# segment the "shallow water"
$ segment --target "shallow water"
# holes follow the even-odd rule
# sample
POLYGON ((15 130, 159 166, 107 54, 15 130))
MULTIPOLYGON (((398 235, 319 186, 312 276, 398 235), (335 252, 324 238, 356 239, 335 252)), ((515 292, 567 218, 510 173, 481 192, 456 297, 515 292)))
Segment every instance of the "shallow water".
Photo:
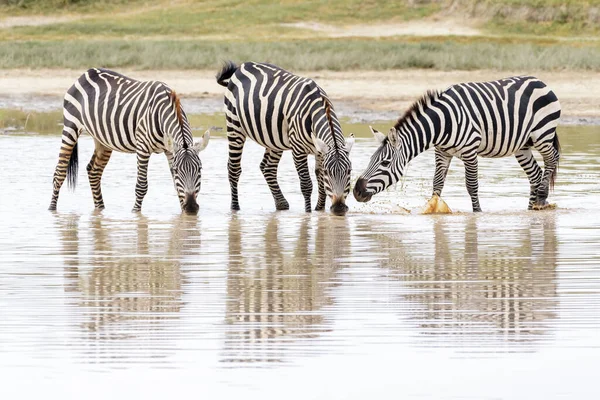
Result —
MULTIPOLYGON (((411 163, 405 183, 364 205, 349 199, 350 212, 344 219, 324 213, 305 214, 291 155, 285 153, 280 169, 280 181, 292 210, 278 213, 258 168, 263 150, 253 143, 246 144, 240 188, 242 211, 230 214, 226 164, 226 141, 216 136, 201 156, 204 166, 199 216, 181 216, 164 155, 151 157, 149 190, 141 215, 132 215, 135 179, 135 156, 114 153, 102 179, 106 211, 95 213, 84 169, 93 147, 90 137, 81 138, 79 186, 74 193, 63 188, 56 213, 47 212, 51 191, 51 181, 60 143, 59 136, 0 135, 0 370, 0 398, 50 397, 125 398, 191 397, 190 393, 213 394, 218 398, 416 398, 598 399, 597 368, 600 352, 600 130, 580 127, 561 129, 564 154, 552 202, 559 204, 556 211, 527 212, 528 182, 514 158, 480 161, 481 214, 471 214, 460 161, 453 161, 443 197, 455 212, 451 215, 404 215, 399 207, 414 209, 424 205, 432 188, 433 151, 420 156, 411 163)), ((354 180, 367 163, 375 145, 374 140, 358 139, 352 154, 354 180)), ((366 132, 367 126, 355 126, 357 133, 366 132)))

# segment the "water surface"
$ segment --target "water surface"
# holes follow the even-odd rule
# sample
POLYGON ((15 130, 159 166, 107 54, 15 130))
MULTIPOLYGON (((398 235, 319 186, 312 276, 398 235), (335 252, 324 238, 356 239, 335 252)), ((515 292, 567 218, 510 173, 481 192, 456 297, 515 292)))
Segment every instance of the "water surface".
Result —
MULTIPOLYGON (((422 155, 411 163, 406 181, 363 205, 349 199, 350 212, 344 219, 325 213, 306 214, 290 154, 284 154, 279 173, 282 189, 292 208, 278 213, 258 168, 263 150, 253 143, 247 143, 240 186, 241 212, 230 213, 226 166, 226 140, 217 134, 201 157, 204 165, 199 216, 181 216, 164 155, 154 155, 150 161, 149 190, 140 215, 132 214, 136 170, 134 155, 113 154, 102 181, 106 211, 95 212, 84 168, 94 147, 89 136, 81 138, 79 186, 74 193, 63 188, 56 213, 47 211, 60 136, 0 135, 0 362, 2 398, 45 397, 142 398, 201 396, 259 398, 446 398, 499 399, 598 398, 597 367, 600 356, 600 131, 596 128, 561 128, 564 155, 552 201, 559 205, 556 211, 527 212, 528 181, 514 158, 480 161, 481 214, 471 214, 461 161, 453 161, 443 196, 455 213, 451 215, 405 214, 400 208, 416 209, 425 204, 432 187, 433 152, 422 155)), ((352 156, 355 180, 376 147, 373 139, 357 139, 352 156)), ((364 135, 369 128, 355 124, 355 134, 364 135)))

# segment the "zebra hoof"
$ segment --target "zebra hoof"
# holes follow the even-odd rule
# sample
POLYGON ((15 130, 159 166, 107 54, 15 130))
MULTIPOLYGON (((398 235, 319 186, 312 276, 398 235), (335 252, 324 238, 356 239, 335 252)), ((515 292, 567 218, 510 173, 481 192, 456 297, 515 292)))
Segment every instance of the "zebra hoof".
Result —
POLYGON ((132 213, 139 213, 141 212, 141 208, 137 208, 135 206, 132 210, 132 213))
POLYGON ((232 211, 239 211, 240 209, 239 205, 232 205, 231 208, 232 211))
POLYGON ((325 211, 325 206, 317 206, 315 209, 315 211, 325 211))
POLYGON ((276 210, 281 211, 285 210, 289 210, 289 204, 287 201, 284 203, 277 203, 276 206, 276 210))
POLYGON ((48 210, 51 211, 56 211, 57 207, 55 206, 51 206, 53 205, 49 206, 48 210))

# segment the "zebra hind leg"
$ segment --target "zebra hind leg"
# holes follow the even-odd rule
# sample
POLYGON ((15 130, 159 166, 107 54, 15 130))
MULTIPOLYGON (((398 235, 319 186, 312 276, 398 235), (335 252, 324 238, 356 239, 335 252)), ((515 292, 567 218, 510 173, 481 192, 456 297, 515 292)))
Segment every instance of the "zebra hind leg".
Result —
POLYGON ((534 143, 534 147, 539 151, 543 158, 544 162, 544 170, 542 179, 538 189, 536 201, 533 208, 536 209, 542 209, 553 208, 553 206, 546 201, 549 194, 549 190, 553 188, 555 179, 556 178, 560 155, 560 145, 555 130, 552 136, 552 141, 546 141, 543 143, 534 143))
POLYGON ((89 163, 86 168, 94 201, 95 208, 100 210, 105 208, 101 191, 101 180, 103 172, 112 154, 112 150, 107 148, 98 142, 96 140, 95 145, 95 150, 89 163))
POLYGON ((273 196, 277 210, 289 210, 289 204, 283 195, 277 180, 277 173, 278 165, 283 153, 282 151, 266 149, 263 159, 260 165, 260 169, 266 181, 273 196))
POLYGON ((528 210, 532 210, 537 200, 538 189, 542 179, 542 170, 535 159, 530 148, 525 148, 515 153, 516 159, 527 175, 530 183, 530 195, 528 207, 528 210))
POLYGON ((304 197, 305 203, 305 212, 311 212, 311 197, 313 188, 311 179, 308 167, 308 156, 304 154, 293 153, 293 157, 297 172, 299 176, 300 181, 301 191, 304 197))
POLYGON ((478 166, 477 153, 473 153, 468 155, 464 155, 462 159, 464 163, 465 169, 465 178, 467 190, 471 198, 473 212, 482 212, 479 202, 478 195, 478 166))
POLYGON ((53 178, 53 191, 51 201, 49 207, 51 211, 56 210, 60 190, 66 178, 68 178, 68 184, 73 190, 76 185, 78 169, 78 154, 77 141, 80 134, 80 129, 71 122, 65 119, 65 123, 62 135, 62 139, 57 166, 56 166, 53 178))

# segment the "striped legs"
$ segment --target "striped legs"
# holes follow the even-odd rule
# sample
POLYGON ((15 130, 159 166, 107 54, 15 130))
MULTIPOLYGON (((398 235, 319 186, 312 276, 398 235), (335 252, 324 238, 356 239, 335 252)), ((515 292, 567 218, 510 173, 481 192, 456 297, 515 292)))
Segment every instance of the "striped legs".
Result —
POLYGON ((527 175, 530 183, 530 195, 528 207, 528 210, 532 210, 537 200, 538 189, 542 179, 542 171, 534 157, 530 148, 522 149, 514 154, 515 155, 520 165, 527 175))
POLYGON ((301 191, 304 197, 305 203, 305 212, 311 212, 311 198, 313 186, 309 172, 307 158, 308 158, 307 154, 300 154, 293 151, 293 157, 296 169, 299 176, 300 181, 301 191))
POLYGON ((316 154, 315 159, 316 168, 315 170, 318 186, 318 198, 317 205, 314 211, 322 211, 325 209, 326 201, 326 195, 325 186, 323 178, 322 159, 316 154))
POLYGON ((450 154, 444 152, 436 147, 435 152, 435 170, 433 184, 433 196, 440 196, 444 186, 447 174, 452 158, 450 154))
POLYGON ((482 212, 479 202, 478 195, 478 163, 477 154, 474 150, 473 152, 463 155, 462 158, 465 168, 465 178, 467 190, 471 198, 472 204, 473 212, 482 212))
POLYGON ((246 137, 242 134, 237 133, 233 131, 230 131, 230 127, 228 126, 229 157, 228 162, 228 174, 231 190, 231 210, 240 210, 238 199, 238 182, 242 171, 241 162, 242 152, 246 137))
POLYGON ((95 141, 95 150, 89 163, 86 168, 93 197, 94 203, 96 209, 104 209, 104 205, 101 190, 101 179, 104 169, 108 162, 112 153, 112 150, 107 148, 97 141, 95 141))
POLYGON ((68 168, 70 169, 70 173, 74 173, 76 176, 70 176, 70 182, 73 183, 73 188, 77 177, 77 142, 80 132, 78 128, 73 126, 73 123, 65 119, 65 126, 62 135, 62 141, 57 165, 55 169, 53 180, 53 191, 49 210, 56 210, 57 203, 60 189, 67 175, 68 168))
POLYGON ((558 145, 558 139, 554 136, 556 133, 552 136, 554 140, 552 142, 548 141, 541 143, 538 142, 534 143, 534 147, 539 151, 543 158, 544 162, 544 170, 542 179, 538 189, 536 202, 533 208, 536 209, 543 209, 551 205, 546 201, 549 194, 549 190, 555 179, 559 160, 560 157, 558 145))
POLYGON ((147 176, 147 172, 149 160, 151 153, 143 148, 138 148, 136 152, 137 154, 137 179, 136 186, 135 190, 136 198, 134 206, 132 210, 134 212, 140 212, 141 210, 142 202, 147 192, 148 187, 147 176))
POLYGON ((277 180, 277 171, 278 165, 284 151, 266 149, 263 159, 260 165, 260 169, 263 174, 275 201, 276 210, 289 210, 289 204, 283 195, 277 180))

